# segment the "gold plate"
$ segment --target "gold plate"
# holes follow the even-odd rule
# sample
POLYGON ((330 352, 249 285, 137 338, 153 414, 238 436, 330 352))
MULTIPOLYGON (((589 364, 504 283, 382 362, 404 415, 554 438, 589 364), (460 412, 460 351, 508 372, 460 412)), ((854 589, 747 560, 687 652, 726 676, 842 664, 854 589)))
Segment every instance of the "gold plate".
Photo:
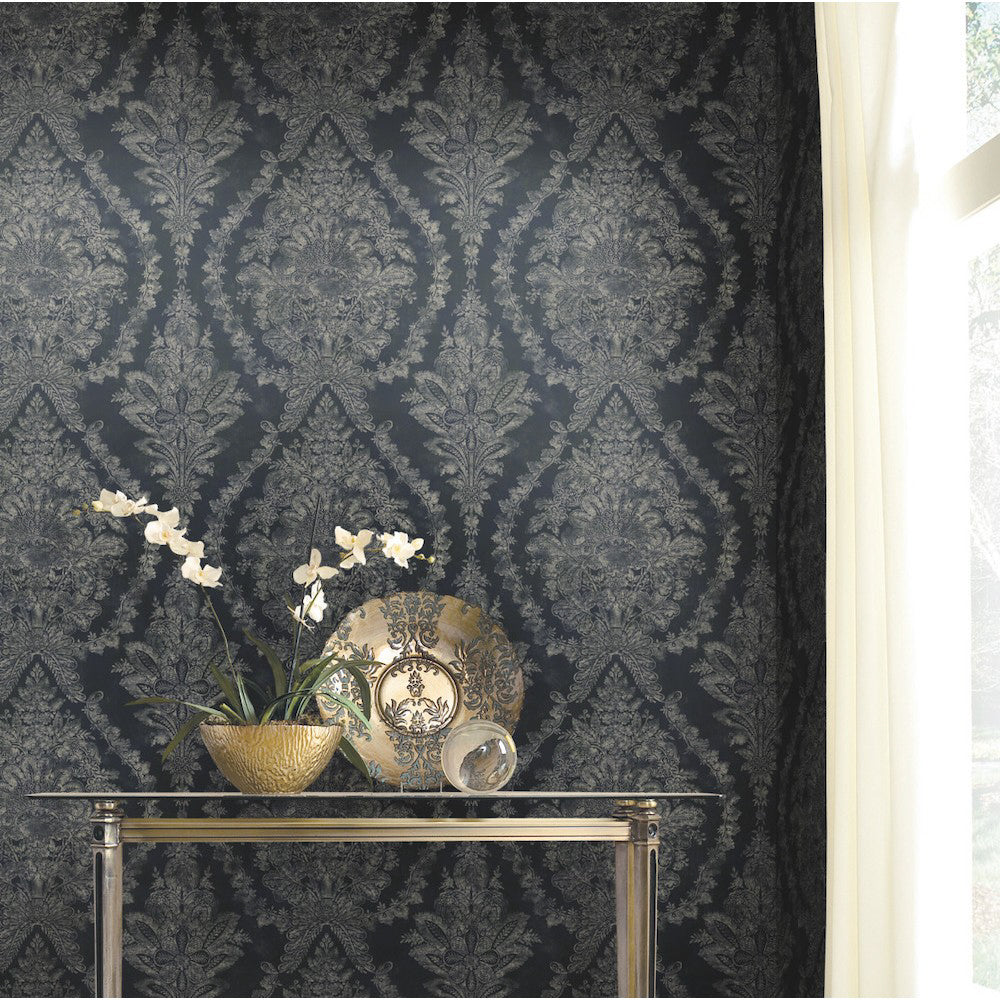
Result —
MULTIPOLYGON (((512 731, 520 715, 524 694, 523 672, 513 647, 504 632, 479 608, 453 597, 423 592, 401 592, 370 601, 346 615, 326 645, 324 652, 358 656, 377 661, 367 672, 372 691, 372 731, 369 735, 349 713, 318 695, 318 707, 323 717, 341 722, 375 779, 403 788, 424 789, 436 787, 445 780, 441 765, 441 746, 451 729, 472 719, 487 719, 512 731)), ((324 689, 358 698, 357 684, 343 671, 328 680, 324 689)))

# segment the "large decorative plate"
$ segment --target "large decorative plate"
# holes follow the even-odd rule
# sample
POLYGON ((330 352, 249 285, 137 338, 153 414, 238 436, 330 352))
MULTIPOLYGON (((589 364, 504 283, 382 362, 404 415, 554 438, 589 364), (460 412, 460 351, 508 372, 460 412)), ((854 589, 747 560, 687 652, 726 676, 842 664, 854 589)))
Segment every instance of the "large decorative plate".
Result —
MULTIPOLYGON (((437 788, 444 780, 441 764, 441 745, 451 729, 472 719, 487 719, 512 731, 520 715, 524 695, 523 672, 513 647, 504 632, 479 608, 454 597, 422 592, 402 592, 369 601, 347 615, 326 644, 325 651, 361 656, 377 663, 367 671, 372 691, 372 731, 370 735, 347 711, 318 695, 320 714, 342 723, 374 778, 394 786, 413 789, 437 788)), ((342 671, 327 681, 326 690, 358 697, 357 683, 342 671)))

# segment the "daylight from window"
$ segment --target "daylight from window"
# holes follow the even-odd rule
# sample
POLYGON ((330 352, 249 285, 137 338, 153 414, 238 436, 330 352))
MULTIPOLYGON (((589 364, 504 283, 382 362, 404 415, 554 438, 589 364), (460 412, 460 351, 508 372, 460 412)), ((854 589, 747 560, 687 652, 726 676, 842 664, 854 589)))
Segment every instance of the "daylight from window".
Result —
MULTIPOLYGON (((972 556, 973 817, 973 958, 975 983, 1000 990, 1000 239, 997 245, 970 262, 969 292, 972 556)), ((1000 3, 967 4, 967 68, 968 150, 976 149, 1000 131, 1000 3)))

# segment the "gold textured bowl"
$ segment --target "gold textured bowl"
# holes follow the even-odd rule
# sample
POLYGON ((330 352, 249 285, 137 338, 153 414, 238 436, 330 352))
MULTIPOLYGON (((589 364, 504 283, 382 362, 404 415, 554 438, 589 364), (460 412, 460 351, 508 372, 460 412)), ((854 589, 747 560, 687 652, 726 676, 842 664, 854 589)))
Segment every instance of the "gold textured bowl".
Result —
POLYGON ((337 749, 343 733, 343 725, 316 726, 292 723, 271 723, 264 725, 219 725, 204 723, 198 726, 203 740, 213 760, 224 777, 240 791, 246 794, 273 794, 302 792, 315 782, 327 766, 337 749))

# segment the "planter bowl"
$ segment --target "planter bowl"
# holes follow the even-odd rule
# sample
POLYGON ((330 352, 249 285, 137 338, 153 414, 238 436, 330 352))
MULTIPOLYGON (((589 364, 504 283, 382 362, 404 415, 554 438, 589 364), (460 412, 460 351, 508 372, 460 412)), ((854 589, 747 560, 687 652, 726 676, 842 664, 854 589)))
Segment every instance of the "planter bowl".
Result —
POLYGON ((343 733, 343 725, 317 726, 289 723, 271 723, 264 725, 218 725, 203 723, 198 727, 204 743, 219 770, 228 781, 245 794, 291 794, 301 792, 315 782, 328 765, 337 749, 343 733))

